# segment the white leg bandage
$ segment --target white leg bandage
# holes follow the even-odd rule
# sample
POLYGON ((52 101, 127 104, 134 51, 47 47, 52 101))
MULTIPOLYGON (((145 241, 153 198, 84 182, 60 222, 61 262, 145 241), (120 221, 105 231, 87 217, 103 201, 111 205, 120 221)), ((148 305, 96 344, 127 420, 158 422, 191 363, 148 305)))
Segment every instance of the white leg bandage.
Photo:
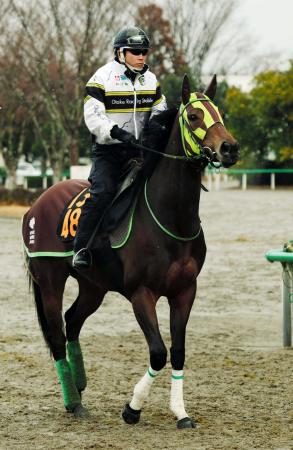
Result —
POLYGON ((133 393, 134 392, 132 399, 130 403, 130 407, 135 410, 140 410, 142 407, 144 401, 145 401, 149 394, 151 386, 155 378, 159 372, 154 370, 150 367, 149 368, 145 374, 141 379, 136 385, 135 385, 133 393))
POLYGON ((184 377, 183 374, 183 370, 172 370, 171 384, 171 388, 170 409, 174 413, 178 420, 188 417, 188 415, 185 410, 183 396, 183 381, 184 377))

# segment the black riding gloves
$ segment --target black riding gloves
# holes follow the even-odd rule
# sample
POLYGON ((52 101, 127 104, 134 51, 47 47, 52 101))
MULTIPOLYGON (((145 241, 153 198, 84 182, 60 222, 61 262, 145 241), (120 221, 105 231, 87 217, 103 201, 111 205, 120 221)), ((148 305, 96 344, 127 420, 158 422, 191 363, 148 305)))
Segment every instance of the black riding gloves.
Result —
POLYGON ((128 144, 133 144, 137 143, 135 136, 128 132, 117 126, 119 125, 114 125, 110 132, 111 137, 120 141, 121 142, 128 144))

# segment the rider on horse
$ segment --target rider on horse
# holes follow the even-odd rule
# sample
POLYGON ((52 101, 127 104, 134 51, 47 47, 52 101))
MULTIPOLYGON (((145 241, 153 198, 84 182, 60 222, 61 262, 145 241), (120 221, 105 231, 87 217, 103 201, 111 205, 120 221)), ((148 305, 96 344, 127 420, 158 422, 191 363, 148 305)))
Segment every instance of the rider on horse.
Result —
POLYGON ((74 251, 73 266, 77 268, 85 268, 90 266, 91 259, 87 244, 105 210, 110 204, 115 195, 119 177, 126 162, 138 154, 134 145, 139 138, 142 130, 151 116, 167 108, 165 97, 161 93, 161 89, 155 75, 148 68, 145 62, 150 45, 149 39, 144 31, 136 27, 128 27, 119 31, 114 39, 114 60, 98 69, 86 85, 86 95, 84 105, 84 112, 85 122, 93 137, 92 167, 89 178, 91 184, 90 191, 91 195, 83 207, 74 244, 74 251))

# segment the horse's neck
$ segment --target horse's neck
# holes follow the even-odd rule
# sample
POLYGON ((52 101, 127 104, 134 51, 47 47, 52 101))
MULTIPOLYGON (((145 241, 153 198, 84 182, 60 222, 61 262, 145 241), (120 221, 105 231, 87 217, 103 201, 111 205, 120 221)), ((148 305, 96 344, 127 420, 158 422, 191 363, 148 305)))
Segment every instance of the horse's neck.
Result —
MULTIPOLYGON (((201 172, 192 167, 190 163, 174 159, 170 159, 162 157, 155 170, 148 184, 148 195, 152 208, 158 215, 163 224, 170 227, 174 232, 184 236, 189 236, 193 234, 199 226, 199 214, 198 216, 201 184, 201 172)), ((181 141, 179 127, 175 126, 171 134, 165 153, 174 155, 183 154, 181 146, 181 141)))

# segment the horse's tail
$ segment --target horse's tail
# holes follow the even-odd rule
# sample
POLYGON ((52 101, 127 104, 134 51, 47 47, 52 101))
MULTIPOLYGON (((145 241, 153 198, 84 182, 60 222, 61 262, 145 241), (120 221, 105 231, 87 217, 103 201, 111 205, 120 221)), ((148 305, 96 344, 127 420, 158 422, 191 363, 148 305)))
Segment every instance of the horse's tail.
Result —
POLYGON ((29 290, 32 290, 36 308, 38 320, 45 342, 50 349, 49 336, 49 328, 47 320, 44 311, 42 298, 41 291, 39 286, 34 279, 30 269, 31 264, 31 260, 25 252, 25 262, 26 266, 29 285, 29 290))
POLYGON ((50 349, 49 336, 49 328, 47 320, 44 311, 43 304, 40 287, 39 286, 33 279, 31 276, 31 280, 30 282, 33 289, 33 292, 35 303, 38 319, 39 324, 42 331, 45 342, 50 349))

